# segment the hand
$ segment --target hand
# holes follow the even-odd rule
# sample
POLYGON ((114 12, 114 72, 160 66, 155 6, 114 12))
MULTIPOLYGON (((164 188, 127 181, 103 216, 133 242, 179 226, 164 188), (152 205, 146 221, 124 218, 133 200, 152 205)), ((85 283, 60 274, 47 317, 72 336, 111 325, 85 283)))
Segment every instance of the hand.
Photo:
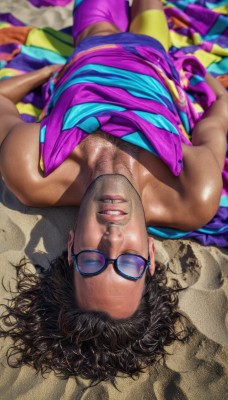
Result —
POLYGON ((21 75, 16 76, 6 79, 0 81, 0 95, 4 96, 10 100, 15 104, 19 102, 28 93, 33 90, 37 87, 48 81, 48 80, 59 67, 61 70, 61 65, 54 65, 49 65, 32 72, 24 73, 21 75))
POLYGON ((48 80, 58 69, 60 70, 62 66, 61 64, 54 64, 46 66, 41 69, 43 73, 46 80, 48 80))
POLYGON ((217 98, 223 96, 228 96, 228 94, 225 88, 221 85, 219 81, 210 74, 208 72, 205 76, 205 80, 211 88, 215 94, 217 98))

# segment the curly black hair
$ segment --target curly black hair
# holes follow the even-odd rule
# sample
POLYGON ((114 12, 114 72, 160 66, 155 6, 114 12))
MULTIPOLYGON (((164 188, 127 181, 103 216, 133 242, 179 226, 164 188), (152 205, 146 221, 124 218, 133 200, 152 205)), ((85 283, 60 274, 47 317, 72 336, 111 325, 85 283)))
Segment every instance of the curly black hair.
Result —
POLYGON ((27 266, 28 261, 23 260, 17 268, 17 291, 9 305, 5 305, 5 311, 1 317, 0 337, 12 337, 13 343, 7 353, 8 364, 12 367, 19 367, 24 364, 30 365, 43 374, 52 370, 59 376, 66 379, 72 376, 80 376, 90 380, 94 383, 104 380, 109 380, 115 384, 115 377, 121 373, 126 374, 134 378, 148 366, 163 357, 166 353, 164 346, 170 345, 174 340, 182 340, 187 337, 187 332, 184 328, 177 332, 176 323, 182 316, 176 309, 178 298, 178 289, 166 287, 167 280, 165 267, 158 263, 154 277, 147 273, 145 288, 139 307, 133 315, 127 319, 117 320, 113 319, 104 312, 83 311, 79 309, 75 303, 73 268, 69 268, 66 250, 62 255, 51 262, 47 270, 42 269, 42 274, 32 273, 27 266))

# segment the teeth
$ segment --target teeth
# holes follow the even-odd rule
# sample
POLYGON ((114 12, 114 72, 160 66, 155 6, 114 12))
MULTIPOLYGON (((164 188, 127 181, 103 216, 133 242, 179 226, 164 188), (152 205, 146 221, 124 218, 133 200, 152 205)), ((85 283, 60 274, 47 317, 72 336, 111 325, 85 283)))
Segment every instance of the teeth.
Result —
POLYGON ((104 212, 105 214, 110 215, 122 215, 122 212, 117 210, 108 210, 104 212))
POLYGON ((116 203, 120 203, 123 201, 116 199, 118 200, 108 199, 104 199, 103 202, 106 203, 110 203, 114 204, 116 203))

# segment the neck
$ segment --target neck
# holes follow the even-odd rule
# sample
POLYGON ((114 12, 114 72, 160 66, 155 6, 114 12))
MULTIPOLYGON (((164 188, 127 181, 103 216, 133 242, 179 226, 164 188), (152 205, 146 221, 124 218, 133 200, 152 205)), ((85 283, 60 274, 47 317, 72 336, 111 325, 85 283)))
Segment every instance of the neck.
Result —
POLYGON ((102 175, 117 174, 125 176, 131 183, 139 194, 141 194, 139 182, 139 166, 137 149, 136 148, 120 140, 110 140, 107 135, 103 136, 99 135, 97 137, 93 135, 93 141, 88 142, 86 148, 87 153, 84 159, 86 162, 83 169, 86 176, 87 187, 97 178, 102 175))

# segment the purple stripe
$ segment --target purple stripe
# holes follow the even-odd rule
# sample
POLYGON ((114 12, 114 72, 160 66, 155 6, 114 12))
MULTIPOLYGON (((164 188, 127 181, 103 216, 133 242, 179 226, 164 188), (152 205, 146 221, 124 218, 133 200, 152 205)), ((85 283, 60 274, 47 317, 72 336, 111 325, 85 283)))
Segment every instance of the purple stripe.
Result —
POLYGON ((26 123, 35 123, 37 122, 37 118, 28 114, 20 114, 21 119, 26 123))
POLYGON ((63 7, 70 3, 73 0, 29 0, 32 5, 38 8, 45 6, 58 6, 63 7))
MULTIPOLYGON (((143 58, 139 64, 139 56, 133 54, 129 54, 129 59, 126 59, 126 50, 122 49, 118 47, 119 48, 113 49, 99 49, 94 52, 87 53, 80 58, 76 60, 77 65, 70 67, 64 75, 66 81, 71 75, 73 70, 78 69, 82 67, 87 63, 92 64, 98 64, 117 68, 120 69, 120 61, 121 63, 121 69, 128 71, 133 72, 140 74, 151 76, 155 76, 160 82, 164 87, 164 84, 159 75, 154 72, 154 68, 143 58)), ((150 60, 155 65, 164 70, 169 75, 171 71, 170 66, 167 60, 163 58, 161 54, 157 51, 153 49, 153 55, 150 50, 140 47, 138 49, 143 57, 150 60)), ((175 70, 174 78, 177 73, 175 70)))
MULTIPOLYGON (((222 194, 224 195, 228 195, 228 158, 226 158, 225 163, 222 174, 223 180, 223 189, 222 194)), ((227 140, 228 142, 228 137, 227 140)), ((228 209, 227 212, 228 214, 228 209)))
POLYGON ((12 68, 18 70, 20 70, 26 72, 37 70, 47 65, 50 65, 51 63, 43 59, 39 59, 31 57, 28 56, 22 53, 20 53, 15 56, 12 60, 8 62, 7 67, 8 68, 12 68))
POLYGON ((220 35, 213 39, 210 39, 210 43, 215 43, 221 46, 222 47, 227 48, 228 46, 228 28, 222 33, 224 34, 220 35))
MULTIPOLYGON (((123 90, 111 90, 107 87, 101 87, 95 84, 87 84, 85 89, 83 84, 72 86, 62 94, 55 105, 54 111, 50 112, 50 118, 46 118, 42 121, 41 126, 47 124, 47 134, 45 143, 53 143, 53 132, 59 132, 58 137, 52 149, 58 149, 63 145, 63 154, 59 158, 59 153, 54 156, 55 151, 50 153, 50 149, 44 145, 44 149, 43 160, 51 160, 56 169, 58 162, 62 162, 65 158, 69 156, 70 152, 80 141, 77 136, 77 131, 81 132, 81 129, 75 129, 73 137, 70 138, 61 132, 62 130, 62 117, 70 107, 78 104, 78 98, 77 93, 80 93, 80 98, 85 99, 87 103, 92 102, 99 102, 116 104, 125 108, 125 105, 128 104, 128 109, 132 110, 136 109, 149 112, 168 116, 168 119, 176 128, 178 116, 173 116, 167 108, 160 104, 154 101, 138 99, 123 90), (72 144, 68 145, 71 140, 72 144), (53 112, 53 119, 51 117, 53 112)), ((141 118, 132 111, 119 112, 113 111, 108 111, 107 114, 111 116, 111 123, 116 125, 115 119, 117 117, 125 126, 127 123, 135 129, 142 131, 158 152, 162 158, 169 166, 175 175, 179 174, 181 169, 181 165, 177 163, 177 159, 182 159, 182 151, 179 136, 172 134, 168 131, 157 127, 141 118), (170 154, 175 154, 174 158, 170 157, 170 154), (170 150, 173 146, 173 151, 170 150)), ((113 126, 106 123, 101 129, 110 134, 113 126)), ((115 133, 118 137, 122 137, 121 130, 121 126, 117 125, 120 127, 118 135, 115 128, 115 133)), ((45 172, 50 174, 50 170, 46 169, 49 166, 45 165, 45 172)), ((97 116, 91 113, 91 116, 97 116)))
POLYGON ((127 103, 128 109, 134 110, 145 111, 151 113, 160 114, 169 120, 172 125, 178 130, 177 126, 180 122, 180 120, 176 109, 174 114, 164 105, 154 100, 150 100, 133 96, 125 90, 119 88, 104 86, 94 83, 79 83, 81 84, 72 85, 61 94, 59 101, 62 102, 68 103, 68 107, 74 105, 79 104, 79 98, 86 99, 86 102, 110 103, 125 108, 127 103), (69 98, 73 99, 69 106, 69 98))
POLYGON ((191 21, 190 26, 194 28, 196 32, 200 33, 203 36, 207 34, 213 26, 219 17, 219 14, 215 13, 214 12, 203 7, 197 5, 191 4, 186 7, 185 12, 188 16, 192 18, 191 21))
POLYGON ((207 33, 213 26, 219 16, 219 15, 203 7, 197 5, 191 4, 185 8, 184 12, 179 9, 172 7, 165 9, 165 13, 168 18, 172 16, 177 18, 183 21, 187 24, 189 28, 193 28, 194 30, 202 35, 206 35, 207 33))
POLYGON ((31 104, 38 108, 42 110, 44 106, 44 100, 42 96, 42 88, 37 88, 35 91, 31 92, 24 97, 23 99, 23 103, 27 104, 31 104))
POLYGON ((21 21, 16 18, 10 13, 0 13, 0 21, 2 22, 6 22, 12 24, 14 26, 25 26, 25 24, 21 21))
POLYGON ((215 235, 205 234, 200 233, 196 231, 193 232, 187 235, 187 237, 191 237, 200 242, 204 245, 215 245, 221 247, 228 247, 228 211, 227 207, 219 207, 219 208, 215 216, 208 224, 204 226, 204 228, 209 229, 216 232, 219 228, 225 227, 225 228, 222 232, 215 235))
POLYGON ((14 49, 19 49, 21 48, 21 44, 16 43, 12 43, 8 44, 0 45, 0 52, 5 53, 12 53, 12 52, 16 50, 14 49))
MULTIPOLYGON (((188 54, 193 55, 197 50, 201 49, 210 53, 212 48, 213 43, 212 45, 211 41, 209 42, 203 41, 200 45, 196 45, 186 46, 179 49, 173 46, 172 48, 171 46, 170 54, 173 54, 178 60, 178 58, 188 54)), ((198 64, 200 65, 200 63, 198 60, 198 64)))

